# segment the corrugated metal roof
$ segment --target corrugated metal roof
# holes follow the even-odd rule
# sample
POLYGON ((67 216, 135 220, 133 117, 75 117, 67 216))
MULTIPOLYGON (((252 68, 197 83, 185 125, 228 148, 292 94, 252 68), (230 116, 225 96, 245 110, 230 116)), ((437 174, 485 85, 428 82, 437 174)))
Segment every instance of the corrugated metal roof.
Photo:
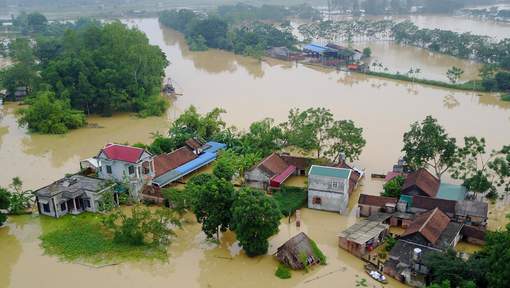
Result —
POLYGON ((152 182, 160 187, 163 187, 204 166, 212 162, 216 159, 217 155, 217 151, 226 147, 226 145, 222 143, 214 142, 209 142, 205 145, 207 146, 204 153, 203 153, 196 158, 172 170, 171 170, 156 178, 152 182))
POLYGON ((322 53, 330 51, 332 51, 333 50, 329 48, 318 44, 310 43, 312 44, 308 44, 303 47, 304 50, 308 50, 317 53, 322 53))
POLYGON ((345 179, 349 179, 351 171, 350 169, 332 167, 312 165, 311 169, 310 170, 309 175, 315 175, 320 176, 333 177, 345 179))
POLYGON ((464 186, 452 184, 445 183, 441 183, 439 187, 439 190, 436 196, 436 198, 451 200, 459 201, 464 200, 467 192, 466 188, 464 186))

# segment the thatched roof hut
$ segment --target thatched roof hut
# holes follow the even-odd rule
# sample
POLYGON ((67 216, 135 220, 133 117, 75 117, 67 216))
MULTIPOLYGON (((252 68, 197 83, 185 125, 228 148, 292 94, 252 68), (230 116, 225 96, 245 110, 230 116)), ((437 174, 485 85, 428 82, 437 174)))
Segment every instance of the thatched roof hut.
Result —
POLYGON ((311 266, 320 262, 319 258, 316 256, 312 247, 312 241, 305 233, 301 232, 295 236, 290 239, 285 243, 277 249, 276 256, 282 263, 295 270, 306 269, 303 261, 307 261, 307 266, 311 266))

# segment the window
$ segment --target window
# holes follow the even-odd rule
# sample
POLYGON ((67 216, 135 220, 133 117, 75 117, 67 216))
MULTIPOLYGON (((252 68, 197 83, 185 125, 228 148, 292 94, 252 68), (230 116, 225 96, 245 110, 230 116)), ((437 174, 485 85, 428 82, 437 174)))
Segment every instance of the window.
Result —
POLYGON ((312 200, 312 204, 317 205, 321 205, 321 201, 322 202, 320 197, 316 196, 313 196, 312 200))
POLYGON ((150 174, 150 170, 149 167, 144 167, 143 170, 143 174, 148 175, 146 174, 150 174))
POLYGON ((129 174, 131 175, 135 173, 135 169, 134 166, 129 166, 128 169, 129 174))
POLYGON ((338 182, 333 181, 331 185, 332 185, 332 188, 336 188, 334 189, 338 188, 338 182))
POLYGON ((60 204, 60 207, 61 211, 66 211, 67 209, 66 203, 64 202, 60 204))
POLYGON ((43 206, 43 211, 46 213, 50 213, 50 207, 49 203, 44 203, 43 206))
POLYGON ((106 170, 108 174, 112 174, 112 167, 109 165, 107 165, 106 168, 106 170))

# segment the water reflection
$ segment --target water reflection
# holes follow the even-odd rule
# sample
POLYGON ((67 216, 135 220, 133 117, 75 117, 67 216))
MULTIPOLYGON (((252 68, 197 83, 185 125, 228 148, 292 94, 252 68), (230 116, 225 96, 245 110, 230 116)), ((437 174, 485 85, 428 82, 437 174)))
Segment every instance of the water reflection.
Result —
POLYGON ((255 78, 259 78, 264 76, 264 74, 261 61, 220 50, 212 49, 205 51, 194 52, 189 49, 184 36, 180 33, 173 30, 164 28, 162 27, 164 43, 170 46, 177 46, 183 58, 193 61, 194 67, 203 71, 214 74, 227 72, 231 73, 235 73, 239 67, 244 68, 249 74, 255 78))
POLYGON ((0 227, 0 268, 0 287, 10 287, 12 271, 18 260, 22 251, 22 247, 20 241, 16 236, 16 232, 23 227, 16 227, 16 224, 11 222, 15 219, 11 217, 8 222, 2 227, 0 227))
POLYGON ((450 95, 446 95, 443 100, 444 106, 449 109, 454 109, 454 108, 459 106, 460 104, 460 102, 456 99, 454 95, 448 94, 450 95))

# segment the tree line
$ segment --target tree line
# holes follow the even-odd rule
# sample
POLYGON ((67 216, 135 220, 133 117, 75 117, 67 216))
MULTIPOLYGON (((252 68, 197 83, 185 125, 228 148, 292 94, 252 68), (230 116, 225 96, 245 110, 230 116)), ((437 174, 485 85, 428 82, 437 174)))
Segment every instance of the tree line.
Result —
POLYGON ((158 46, 150 45, 148 39, 144 33, 136 29, 131 29, 119 22, 104 24, 94 21, 78 21, 72 29, 68 29, 55 36, 45 36, 37 32, 30 38, 18 38, 9 43, 8 52, 14 64, 0 73, 0 81, 10 94, 14 93, 18 87, 25 87, 31 96, 25 102, 31 106, 20 111, 19 124, 28 126, 29 130, 36 132, 58 134, 85 125, 85 114, 97 114, 108 116, 121 111, 133 111, 142 116, 161 115, 165 111, 168 104, 160 95, 161 83, 164 76, 164 69, 168 64, 166 57, 158 46))
POLYGON ((184 34, 191 50, 198 51, 214 48, 226 50, 241 54, 259 57, 265 54, 266 48, 282 46, 293 50, 297 41, 290 31, 278 28, 272 25, 256 21, 240 25, 234 25, 234 23, 218 15, 213 14, 206 16, 187 9, 163 11, 159 17, 159 21, 164 25, 180 32, 184 34))
POLYGON ((227 111, 218 108, 201 115, 194 106, 191 106, 172 123, 167 135, 155 134, 152 144, 146 145, 140 143, 135 145, 146 148, 156 154, 170 152, 182 146, 187 139, 194 137, 221 142, 227 144, 228 149, 233 153, 247 157, 252 154, 254 159, 264 157, 275 151, 291 147, 297 148, 303 151, 315 153, 317 159, 328 159, 334 162, 344 157, 351 162, 358 159, 366 143, 363 137, 363 128, 357 126, 352 120, 342 119, 335 119, 331 111, 325 108, 290 109, 287 122, 277 124, 273 118, 266 118, 252 123, 246 131, 240 131, 234 126, 228 127, 221 117, 227 111))

